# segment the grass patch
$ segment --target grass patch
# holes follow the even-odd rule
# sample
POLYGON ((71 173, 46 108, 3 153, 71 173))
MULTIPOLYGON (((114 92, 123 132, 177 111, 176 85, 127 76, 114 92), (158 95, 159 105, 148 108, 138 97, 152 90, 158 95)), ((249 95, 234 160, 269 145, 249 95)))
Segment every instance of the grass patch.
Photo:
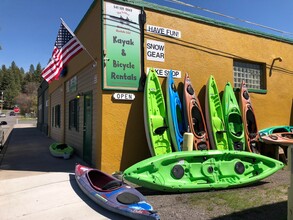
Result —
POLYGON ((189 201, 194 205, 199 206, 203 209, 210 212, 215 211, 215 209, 225 209, 229 213, 243 211, 243 210, 268 204, 271 204, 287 200, 288 185, 284 184, 275 188, 271 188, 263 186, 250 187, 235 189, 219 191, 214 191, 194 194, 191 196, 189 201))

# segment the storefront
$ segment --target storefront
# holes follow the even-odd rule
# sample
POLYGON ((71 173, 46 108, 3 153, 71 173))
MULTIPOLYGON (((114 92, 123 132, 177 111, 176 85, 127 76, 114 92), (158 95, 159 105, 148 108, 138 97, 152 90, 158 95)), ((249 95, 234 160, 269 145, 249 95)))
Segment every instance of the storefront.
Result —
POLYGON ((293 62, 293 41, 209 19, 148 3, 132 1, 100 1, 96 0, 92 5, 75 31, 76 35, 94 58, 97 63, 93 62, 86 52, 82 52, 72 59, 67 67, 67 74, 58 80, 51 83, 48 90, 49 102, 49 135, 53 139, 67 143, 75 148, 78 154, 88 163, 107 172, 123 170, 134 163, 150 156, 145 134, 143 112, 143 91, 145 78, 149 68, 154 67, 161 80, 163 91, 165 87, 165 79, 171 68, 180 94, 185 73, 189 73, 191 79, 202 105, 204 106, 205 86, 210 75, 214 76, 221 94, 227 81, 231 82, 236 92, 242 79, 246 80, 250 89, 251 98, 256 115, 259 129, 275 125, 285 125, 292 124, 292 110, 293 62), (282 56, 282 63, 278 58, 282 56))

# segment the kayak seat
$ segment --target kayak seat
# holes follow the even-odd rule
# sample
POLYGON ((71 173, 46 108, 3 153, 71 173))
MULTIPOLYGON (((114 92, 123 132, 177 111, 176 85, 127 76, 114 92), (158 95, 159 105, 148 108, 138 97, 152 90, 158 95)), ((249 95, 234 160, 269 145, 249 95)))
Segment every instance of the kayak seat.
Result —
POLYGON ((92 170, 88 172, 86 176, 92 188, 93 188, 98 191, 102 191, 109 190, 111 189, 120 187, 122 184, 122 182, 116 179, 102 173, 97 170, 92 170))
POLYGON ((113 180, 105 184, 102 188, 102 190, 109 190, 117 188, 121 186, 122 184, 122 182, 118 180, 113 180))
POLYGON ((62 150, 66 148, 67 148, 67 144, 58 144, 57 146, 56 144, 56 149, 58 149, 62 150))
POLYGON ((212 117, 214 128, 217 134, 218 133, 222 133, 226 132, 224 128, 223 122, 222 121, 219 117, 215 116, 213 117, 212 117))
POLYGON ((168 127, 166 125, 163 117, 159 115, 154 115, 150 117, 151 124, 153 128, 155 134, 162 135, 168 127))
POLYGON ((132 193, 126 192, 122 192, 124 193, 119 194, 116 199, 117 199, 117 201, 123 204, 129 205, 130 204, 134 204, 140 202, 140 198, 136 195, 132 193))

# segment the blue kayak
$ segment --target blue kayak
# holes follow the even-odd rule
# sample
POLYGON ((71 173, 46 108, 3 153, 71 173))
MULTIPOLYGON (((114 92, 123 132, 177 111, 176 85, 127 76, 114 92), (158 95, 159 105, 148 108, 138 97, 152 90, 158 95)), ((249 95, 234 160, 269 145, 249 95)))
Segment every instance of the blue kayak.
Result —
POLYGON ((183 114, 183 110, 181 102, 173 79, 172 70, 171 70, 167 78, 166 89, 166 95, 167 99, 166 103, 167 107, 167 115, 169 128, 170 130, 171 138, 174 148, 175 151, 180 151, 182 150, 183 138, 184 129, 183 114))

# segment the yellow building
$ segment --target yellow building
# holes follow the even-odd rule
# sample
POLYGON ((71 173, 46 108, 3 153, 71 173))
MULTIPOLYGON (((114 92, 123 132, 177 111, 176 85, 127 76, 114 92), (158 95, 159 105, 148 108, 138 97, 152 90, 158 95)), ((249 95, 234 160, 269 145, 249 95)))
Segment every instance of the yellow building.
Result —
POLYGON ((48 102, 49 106, 49 136, 57 141, 62 141, 74 147, 79 155, 88 163, 106 172, 111 172, 122 170, 135 163, 150 156, 145 135, 143 113, 143 94, 144 82, 148 68, 155 67, 164 88, 166 74, 171 68, 176 76, 175 80, 180 94, 185 73, 189 73, 193 84, 202 106, 204 106, 205 88, 208 79, 211 74, 215 77, 220 92, 222 92, 227 81, 231 82, 236 92, 243 78, 247 82, 259 129, 277 125, 288 125, 292 123, 293 51, 293 40, 279 37, 205 18, 168 8, 140 1, 107 1, 95 0, 75 31, 76 36, 94 58, 97 63, 93 61, 86 51, 81 52, 68 63, 66 75, 49 84, 48 102), (282 56, 282 63, 278 58, 282 56))

